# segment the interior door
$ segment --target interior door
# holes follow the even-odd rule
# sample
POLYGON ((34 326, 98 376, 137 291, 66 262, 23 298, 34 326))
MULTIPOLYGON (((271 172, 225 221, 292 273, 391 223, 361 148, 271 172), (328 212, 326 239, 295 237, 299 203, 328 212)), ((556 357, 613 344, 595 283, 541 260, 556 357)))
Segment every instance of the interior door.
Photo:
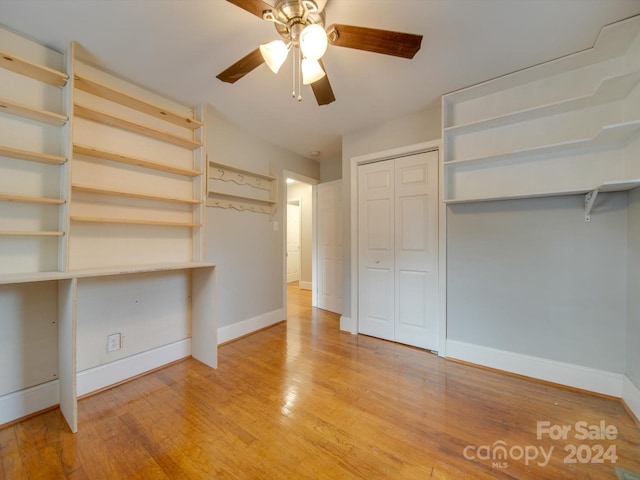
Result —
POLYGON ((342 313, 343 302, 342 295, 342 180, 335 181, 318 184, 316 188, 317 219, 317 263, 318 267, 317 284, 317 307, 337 313, 342 313))
POLYGON ((288 203, 287 208, 287 283, 296 281, 300 281, 300 249, 301 221, 301 209, 299 203, 288 203))
POLYGON ((395 159, 395 299, 395 341, 432 350, 438 350, 438 176, 438 152, 427 152, 421 154, 395 159))
POLYGON ((393 232, 394 202, 393 194, 394 186, 394 170, 392 162, 388 161, 362 165, 358 167, 358 221, 359 225, 358 272, 359 277, 358 294, 359 311, 358 332, 389 340, 394 340, 394 275, 394 237, 393 232))

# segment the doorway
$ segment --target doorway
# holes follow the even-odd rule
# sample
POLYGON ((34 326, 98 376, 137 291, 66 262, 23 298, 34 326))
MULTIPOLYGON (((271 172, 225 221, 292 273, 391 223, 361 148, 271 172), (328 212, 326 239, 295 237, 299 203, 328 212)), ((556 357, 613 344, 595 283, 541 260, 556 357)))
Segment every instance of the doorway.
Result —
POLYGON ((300 289, 309 290, 313 289, 313 230, 313 186, 306 178, 286 173, 286 229, 285 236, 286 252, 285 281, 287 285, 296 281, 300 289))

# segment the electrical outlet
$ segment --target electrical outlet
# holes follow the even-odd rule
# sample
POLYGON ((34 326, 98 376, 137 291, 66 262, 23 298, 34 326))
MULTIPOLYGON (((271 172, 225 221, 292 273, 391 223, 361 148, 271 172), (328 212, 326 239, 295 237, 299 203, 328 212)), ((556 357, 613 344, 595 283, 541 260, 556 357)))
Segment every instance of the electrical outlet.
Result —
POLYGON ((110 352, 115 351, 121 349, 121 335, 120 333, 116 333, 114 334, 108 335, 107 340, 107 352, 110 352))

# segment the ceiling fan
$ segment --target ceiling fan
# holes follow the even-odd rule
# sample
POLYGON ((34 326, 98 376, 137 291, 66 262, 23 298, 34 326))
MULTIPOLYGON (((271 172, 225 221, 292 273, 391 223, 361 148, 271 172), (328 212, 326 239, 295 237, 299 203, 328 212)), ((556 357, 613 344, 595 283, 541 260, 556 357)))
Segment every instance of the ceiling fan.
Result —
POLYGON ((301 101, 300 83, 309 84, 319 105, 327 105, 336 100, 321 58, 325 52, 328 44, 411 59, 421 47, 422 35, 413 34, 340 24, 333 24, 325 29, 325 14, 324 9, 328 0, 276 0, 274 7, 261 0, 226 0, 229 2, 263 19, 274 23, 276 29, 282 39, 262 45, 216 76, 223 82, 234 83, 265 62, 275 74, 286 60, 289 50, 294 49, 293 96, 301 101))

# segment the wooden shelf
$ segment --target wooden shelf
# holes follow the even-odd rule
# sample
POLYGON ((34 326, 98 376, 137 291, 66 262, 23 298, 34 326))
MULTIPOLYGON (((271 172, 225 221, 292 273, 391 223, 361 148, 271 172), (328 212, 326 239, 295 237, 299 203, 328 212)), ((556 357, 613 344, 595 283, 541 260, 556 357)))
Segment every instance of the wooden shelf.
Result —
POLYGON ((209 191, 207 202, 207 206, 222 208, 229 208, 241 211, 249 211, 257 213, 263 213, 273 215, 277 202, 272 200, 266 200, 240 195, 209 191))
POLYGON ((96 194, 100 194, 126 197, 131 198, 177 203, 194 205, 202 202, 192 199, 187 199, 174 197, 151 195, 104 188, 98 188, 77 184, 73 184, 72 189, 76 191, 96 194))
POLYGON ((3 51, 0 51, 0 67, 34 79, 57 87, 61 87, 65 85, 68 79, 66 74, 44 66, 36 64, 3 51))
POLYGON ((0 236, 63 236, 65 232, 57 231, 4 231, 0 230, 0 236))
POLYGON ((514 160, 539 155, 570 153, 571 152, 610 145, 621 144, 640 133, 640 120, 604 126, 595 136, 556 144, 546 145, 533 148, 479 157, 444 162, 444 166, 449 166, 506 159, 512 159, 514 160))
POLYGON ((66 116, 56 113, 31 107, 26 105, 13 102, 9 100, 0 98, 0 112, 6 113, 28 119, 56 126, 61 126, 65 124, 67 120, 66 116))
POLYGON ((176 125, 193 130, 202 126, 202 123, 192 118, 181 115, 151 103, 110 86, 88 78, 81 75, 75 74, 75 79, 74 86, 79 89, 100 97, 114 102, 176 125))
POLYGON ((24 196, 18 195, 4 194, 0 193, 0 201, 5 201, 27 203, 47 204, 54 205, 60 205, 65 203, 65 200, 54 198, 40 197, 24 196))
POLYGON ((0 145, 0 156, 4 156, 21 160, 36 162, 54 165, 61 165, 66 162, 66 158, 58 156, 22 150, 0 145))
POLYGON ((15 284, 39 282, 54 281, 63 280, 69 278, 69 274, 65 272, 53 271, 44 271, 40 272, 18 273, 0 275, 0 285, 15 284))
MULTIPOLYGON (((232 172, 238 173, 247 176, 254 177, 271 181, 277 180, 277 177, 269 175, 258 173, 240 168, 233 166, 221 164, 213 161, 209 161, 209 165, 215 169, 224 171, 225 170, 232 172)), ((217 177, 215 179, 221 179, 223 178, 217 177)), ((219 175, 222 176, 223 174, 219 175)))
POLYGON ((91 157, 98 158, 141 167, 165 172, 184 176, 193 177, 199 176, 203 173, 197 170, 180 168, 157 162, 106 150, 79 144, 73 144, 73 150, 74 154, 85 155, 91 157))
POLYGON ((198 223, 178 222, 161 221, 157 220, 133 219, 102 218, 100 217, 89 217, 71 216, 70 220, 75 222, 92 223, 121 224, 147 225, 154 226, 163 226, 186 227, 201 227, 202 225, 198 223))
POLYGON ((187 262, 183 263, 173 263, 131 266, 117 266, 105 268, 91 269, 82 269, 70 271, 65 275, 75 278, 83 278, 134 274, 159 272, 181 270, 188 270, 202 268, 207 268, 215 267, 216 264, 204 262, 187 262))
POLYGON ((185 148, 192 150, 201 147, 201 143, 192 139, 178 136, 172 133, 149 127, 145 125, 87 107, 78 104, 74 104, 74 113, 79 117, 132 132, 185 148))
POLYGON ((75 278, 91 278, 107 276, 147 273, 181 270, 189 270, 201 268, 211 268, 217 265, 205 262, 186 262, 184 263, 174 263, 132 266, 118 266, 106 268, 73 270, 65 272, 55 271, 49 271, 0 275, 0 285, 5 284, 13 284, 63 280, 75 278))
POLYGON ((210 191, 208 195, 212 196, 229 199, 230 200, 234 200, 254 202, 267 205, 275 205, 277 202, 273 200, 263 199, 242 195, 232 194, 214 191, 210 191))
POLYGON ((498 127, 512 123, 525 121, 549 115, 561 114, 574 110, 593 106, 623 99, 630 93, 640 80, 640 72, 633 72, 628 74, 604 78, 592 94, 573 98, 564 101, 551 103, 469 123, 446 128, 442 131, 448 134, 466 134, 485 129, 498 127))

